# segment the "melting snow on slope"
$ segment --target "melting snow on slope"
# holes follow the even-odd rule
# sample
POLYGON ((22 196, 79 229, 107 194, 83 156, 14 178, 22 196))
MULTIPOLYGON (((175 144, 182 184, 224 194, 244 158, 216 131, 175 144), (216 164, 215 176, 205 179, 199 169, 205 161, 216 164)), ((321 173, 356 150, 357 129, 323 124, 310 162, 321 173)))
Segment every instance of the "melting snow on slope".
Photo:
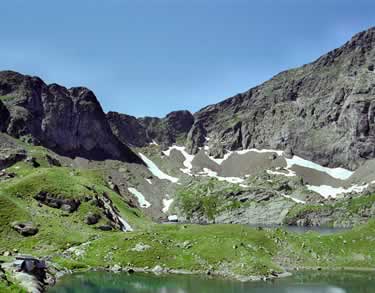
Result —
POLYGON ((283 198, 284 197, 288 199, 290 199, 297 203, 306 204, 306 202, 290 196, 288 195, 283 194, 283 198))
POLYGON ((163 152, 165 155, 169 157, 171 152, 173 149, 177 150, 181 152, 185 159, 185 160, 183 163, 186 168, 182 168, 180 169, 182 172, 191 176, 192 175, 192 171, 191 173, 193 167, 192 164, 193 158, 194 160, 194 155, 189 155, 191 154, 187 153, 185 147, 179 146, 174 145, 167 150, 163 152))
POLYGON ((173 199, 169 199, 169 195, 165 195, 168 197, 164 199, 163 200, 163 207, 162 211, 163 213, 167 213, 170 207, 174 200, 173 199))
POLYGON ((211 156, 209 156, 210 159, 220 165, 225 161, 233 154, 243 155, 249 153, 249 152, 264 153, 275 153, 280 156, 282 155, 283 151, 274 150, 264 149, 259 150, 257 149, 245 149, 247 150, 234 151, 230 151, 226 153, 223 157, 224 158, 215 158, 211 156))
POLYGON ((295 172, 291 170, 287 169, 284 170, 288 172, 289 173, 286 173, 278 171, 266 170, 267 174, 274 175, 280 175, 288 177, 292 177, 297 176, 295 172))
POLYGON ((353 192, 358 192, 356 193, 363 192, 368 186, 368 184, 360 186, 356 185, 351 186, 351 187, 346 189, 342 187, 334 187, 326 185, 317 186, 307 185, 305 186, 310 190, 316 192, 323 196, 325 198, 330 198, 328 197, 336 198, 337 194, 341 194, 353 192))
MULTIPOLYGON (((244 179, 236 177, 225 177, 219 176, 216 174, 218 173, 207 168, 204 168, 202 173, 201 171, 199 174, 199 175, 204 176, 206 176, 218 179, 220 181, 226 181, 230 183, 233 183, 238 184, 244 182, 244 179)), ((245 186, 244 184, 243 186, 245 186)))
POLYGON ((151 205, 151 203, 146 200, 144 196, 144 195, 134 188, 130 187, 128 189, 137 199, 139 203, 139 205, 143 208, 149 208, 151 205))
POLYGON ((178 220, 178 216, 176 215, 170 215, 169 217, 168 215, 168 220, 172 222, 177 222, 178 220))
POLYGON ((175 177, 170 176, 165 173, 158 168, 156 164, 141 153, 139 153, 139 154, 142 159, 146 164, 151 173, 155 176, 160 179, 165 179, 170 181, 173 183, 179 182, 178 181, 179 179, 175 177))
POLYGON ((122 223, 123 227, 123 232, 129 232, 133 231, 132 227, 120 216, 118 216, 119 221, 122 223))
POLYGON ((297 156, 293 156, 293 158, 292 159, 284 158, 287 162, 287 167, 288 169, 292 167, 294 165, 296 165, 316 170, 322 172, 326 173, 332 177, 339 179, 344 180, 348 179, 353 173, 352 171, 347 170, 343 168, 332 168, 324 167, 318 164, 311 161, 306 160, 297 156))

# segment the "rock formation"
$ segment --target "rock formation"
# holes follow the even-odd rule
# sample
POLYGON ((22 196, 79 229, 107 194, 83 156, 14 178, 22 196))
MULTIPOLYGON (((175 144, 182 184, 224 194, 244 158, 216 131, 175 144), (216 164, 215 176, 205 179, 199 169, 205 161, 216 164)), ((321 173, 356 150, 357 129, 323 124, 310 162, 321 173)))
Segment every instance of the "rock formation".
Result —
POLYGON ((114 112, 110 112, 106 115, 111 126, 113 133, 124 143, 139 147, 145 146, 150 143, 155 142, 165 147, 169 146, 175 143, 184 143, 186 137, 194 122, 194 116, 188 111, 176 111, 168 114, 166 117, 162 118, 151 117, 137 118, 127 115, 114 112))
MULTIPOLYGON (((105 115, 93 92, 86 88, 80 87, 68 89, 56 84, 46 85, 40 78, 27 76, 11 71, 2 71, 0 75, 0 94, 3 98, 10 113, 9 123, 6 130, 8 134, 18 138, 25 138, 36 144, 40 144, 60 154, 72 157, 78 156, 96 160, 115 159, 131 162, 142 162, 139 158, 125 145, 118 140, 112 133, 105 115)), ((1 114, 5 111, 0 103, 1 114)))
POLYGON ((356 35, 342 47, 332 51, 310 64, 280 73, 265 83, 217 104, 206 107, 194 114, 195 122, 187 142, 188 150, 194 153, 204 144, 202 133, 206 132, 211 139, 209 145, 223 146, 228 150, 255 148, 288 149, 297 155, 331 167, 341 166, 354 169, 367 160, 375 157, 375 28, 372 28, 356 35))

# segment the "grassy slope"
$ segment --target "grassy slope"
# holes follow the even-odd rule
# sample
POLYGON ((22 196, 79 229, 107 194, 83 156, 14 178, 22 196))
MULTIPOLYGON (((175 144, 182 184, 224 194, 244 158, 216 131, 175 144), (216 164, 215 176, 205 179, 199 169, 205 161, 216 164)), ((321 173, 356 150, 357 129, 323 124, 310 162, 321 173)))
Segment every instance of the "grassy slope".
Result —
POLYGON ((375 220, 368 224, 343 233, 322 236, 317 233, 296 234, 287 232, 281 229, 272 229, 258 230, 250 227, 239 225, 209 225, 205 226, 191 225, 155 225, 146 230, 124 234, 118 233, 108 233, 100 239, 95 240, 88 246, 84 255, 75 258, 73 263, 68 264, 66 260, 56 256, 55 261, 73 267, 102 267, 116 265, 138 267, 152 267, 159 265, 169 268, 202 271, 225 272, 229 275, 235 274, 244 275, 267 275, 273 271, 282 271, 282 266, 288 268, 315 268, 320 267, 329 269, 340 268, 375 268, 375 220), (147 250, 139 252, 131 250, 139 243, 151 246, 147 250))
POLYGON ((285 220, 285 224, 286 223, 294 219, 303 218, 304 215, 311 213, 321 213, 332 212, 339 209, 342 209, 347 212, 349 216, 357 214, 362 210, 366 209, 371 208, 375 201, 375 194, 370 194, 338 201, 332 204, 326 205, 315 204, 297 205, 292 208, 289 212, 285 220))
MULTIPOLYGON (((21 161, 7 170, 17 173, 17 178, 0 183, 0 251, 17 249, 22 253, 28 253, 38 256, 52 256, 54 261, 68 268, 104 267, 118 264, 122 266, 149 267, 160 265, 170 268, 200 271, 210 270, 243 275, 267 275, 272 271, 282 271, 282 267, 352 267, 375 268, 375 221, 347 232, 323 237, 313 232, 301 235, 290 233, 280 229, 272 230, 260 230, 240 225, 211 225, 207 226, 187 225, 156 225, 148 221, 139 210, 129 208, 122 198, 107 187, 99 171, 86 171, 60 167, 49 167, 44 158, 45 150, 33 147, 33 152, 42 166, 36 169, 21 161), (77 212, 70 214, 45 206, 39 207, 33 196, 40 191, 47 191, 59 197, 81 199, 93 192, 85 186, 93 187, 98 193, 107 192, 122 215, 137 231, 129 233, 117 232, 102 232, 84 224, 84 218, 87 213, 96 209, 93 205, 83 201, 77 212), (39 233, 32 237, 23 237, 10 228, 9 223, 17 220, 32 220, 40 229, 39 233), (76 246, 90 241, 83 256, 64 258, 61 253, 69 247, 76 246), (139 243, 148 244, 150 248, 141 252, 131 251, 139 243)), ((373 202, 374 197, 355 200, 349 206, 353 211, 360 206, 367 205, 369 200, 373 202)), ((6 285, 0 281, 0 289, 6 285)))
MULTIPOLYGON (((141 227, 146 221, 138 210, 129 208, 120 196, 108 188, 98 172, 92 171, 81 171, 60 167, 45 167, 33 168, 27 163, 19 162, 7 170, 17 173, 16 178, 0 183, 0 235, 0 247, 2 251, 18 248, 23 253, 32 253, 38 255, 45 255, 86 241, 104 233, 99 231, 93 227, 84 224, 84 218, 90 212, 99 211, 97 207, 88 202, 82 200, 86 196, 94 196, 93 191, 86 187, 94 188, 98 193, 107 192, 118 208, 123 218, 128 220, 133 227, 141 227), (39 207, 37 201, 32 197, 42 190, 60 198, 69 198, 82 199, 78 211, 70 214, 58 209, 54 209, 44 205, 39 207), (14 221, 31 221, 39 227, 39 233, 33 237, 23 237, 11 228, 9 224, 14 221)), ((105 219, 101 219, 101 224, 105 223, 105 219)))

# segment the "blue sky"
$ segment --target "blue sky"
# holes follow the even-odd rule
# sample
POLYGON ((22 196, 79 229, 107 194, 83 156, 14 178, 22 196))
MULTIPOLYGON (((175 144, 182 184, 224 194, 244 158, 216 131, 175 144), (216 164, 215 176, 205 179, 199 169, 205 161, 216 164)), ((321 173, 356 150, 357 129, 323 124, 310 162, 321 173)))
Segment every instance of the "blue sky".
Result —
POLYGON ((266 80, 283 70, 310 62, 326 52, 343 44, 355 33, 375 25, 375 1, 371 0, 183 0, 83 0, 43 1, 14 0, 1 3, 1 25, 0 70, 9 69, 32 75, 38 75, 48 83, 56 82, 68 87, 83 85, 94 91, 106 111, 113 110, 137 116, 162 116, 173 110, 186 109, 194 112, 207 105, 244 91, 266 80))

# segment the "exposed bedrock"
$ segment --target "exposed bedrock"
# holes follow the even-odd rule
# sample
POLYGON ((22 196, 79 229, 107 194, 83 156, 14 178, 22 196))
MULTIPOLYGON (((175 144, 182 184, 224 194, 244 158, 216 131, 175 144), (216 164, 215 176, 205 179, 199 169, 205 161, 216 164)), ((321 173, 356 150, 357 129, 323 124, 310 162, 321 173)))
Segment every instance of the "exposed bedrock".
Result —
MULTIPOLYGON (((1 71, 0 76, 0 94, 10 114, 9 121, 5 123, 0 118, 0 130, 4 130, 5 124, 7 133, 17 138, 27 138, 29 142, 42 145, 60 154, 72 157, 78 156, 96 160, 115 159, 131 162, 142 162, 127 146, 122 143, 113 135, 105 114, 93 92, 86 88, 78 87, 68 89, 56 84, 46 85, 40 78, 23 75, 12 71, 1 71)), ((0 114, 7 112, 3 108, 3 104, 0 104, 0 114)))
POLYGON ((375 27, 358 34, 340 48, 332 51, 310 64, 280 73, 265 83, 217 104, 206 107, 194 114, 195 122, 186 143, 190 152, 196 153, 204 143, 202 132, 210 138, 209 143, 211 155, 222 156, 222 148, 229 150, 255 148, 288 149, 297 155, 330 167, 343 166, 354 170, 366 160, 375 157, 375 74, 374 70, 375 58, 375 27))

